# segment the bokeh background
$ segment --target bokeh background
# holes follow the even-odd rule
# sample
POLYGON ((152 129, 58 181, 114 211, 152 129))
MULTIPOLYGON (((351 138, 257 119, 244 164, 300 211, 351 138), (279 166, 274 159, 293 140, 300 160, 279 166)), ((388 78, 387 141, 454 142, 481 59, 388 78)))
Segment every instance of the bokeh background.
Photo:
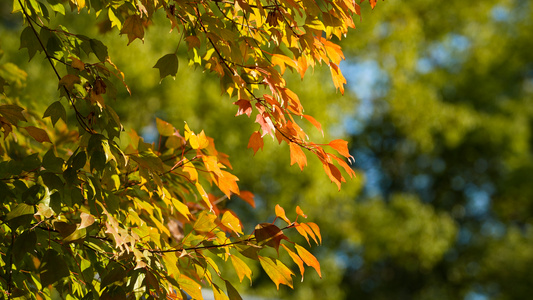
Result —
MULTIPOLYGON (((327 69, 317 68, 304 79, 287 74, 290 84, 299 94, 307 113, 319 120, 325 129, 325 136, 310 127, 311 138, 319 142, 339 138, 348 139, 358 177, 347 182, 340 193, 324 173, 318 160, 311 159, 302 173, 297 166, 290 167, 289 148, 274 141, 266 142, 264 151, 256 153, 246 148, 250 134, 255 130, 253 120, 244 116, 234 117, 237 108, 226 95, 221 95, 217 78, 187 66, 185 44, 180 45, 180 67, 176 80, 166 79, 160 83, 158 71, 152 68, 159 57, 176 50, 179 34, 168 32, 168 21, 161 15, 150 25, 144 43, 136 41, 126 48, 127 39, 104 23, 94 26, 94 15, 68 14, 52 24, 69 23, 72 32, 93 36, 103 33, 102 41, 108 46, 114 63, 124 71, 133 95, 119 88, 114 106, 127 128, 134 128, 149 140, 154 137, 156 116, 181 127, 185 119, 193 130, 203 129, 214 138, 218 149, 230 155, 235 174, 240 178, 240 188, 256 193, 257 209, 252 209, 238 200, 228 201, 227 206, 239 212, 249 233, 257 222, 272 221, 275 204, 280 204, 290 213, 298 204, 313 222, 318 223, 322 231, 323 245, 311 249, 321 262, 323 279, 309 268, 302 283, 296 277, 294 290, 282 286, 279 291, 255 265, 252 287, 245 281, 240 287, 245 295, 273 298, 310 300, 315 299, 529 299, 533 293, 533 2, 525 0, 446 1, 430 0, 386 0, 372 11, 367 3, 362 5, 362 19, 341 43, 346 56, 341 68, 348 81, 345 96, 336 94, 327 69)), ((27 77, 20 80, 24 89, 20 101, 25 106, 42 111, 57 98, 57 86, 52 71, 42 55, 37 55, 29 64, 26 50, 19 50, 21 27, 20 15, 11 15, 11 1, 0 1, 0 46, 3 52, 0 72, 10 72, 5 62, 14 62, 25 70, 27 77)))

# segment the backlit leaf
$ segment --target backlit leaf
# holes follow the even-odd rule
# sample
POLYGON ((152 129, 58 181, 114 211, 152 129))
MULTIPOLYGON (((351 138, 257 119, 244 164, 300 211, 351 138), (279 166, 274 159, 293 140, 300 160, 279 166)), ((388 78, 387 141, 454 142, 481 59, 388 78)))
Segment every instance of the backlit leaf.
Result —
POLYGON ((307 159, 304 152, 298 144, 291 142, 289 143, 290 149, 291 164, 292 166, 296 162, 302 171, 307 164, 307 159))
POLYGON ((160 81, 167 76, 172 76, 174 80, 178 70, 179 63, 176 53, 171 53, 173 54, 167 54, 160 58, 154 66, 153 68, 155 68, 159 69, 160 77, 160 81))
POLYGON ((263 139, 259 131, 256 131, 251 135, 247 148, 252 148, 254 151, 254 156, 259 149, 263 149, 263 145, 264 145, 263 139))
POLYGON ((249 191, 240 191, 239 195, 238 196, 251 206, 254 208, 255 208, 254 194, 249 191))
POLYGON ((300 246, 297 244, 295 244, 295 247, 300 258, 309 266, 313 267, 321 278, 321 273, 320 265, 319 263, 315 256, 314 256, 308 251, 304 248, 300 246))
POLYGON ((282 244, 283 247, 287 252, 291 258, 298 266, 302 277, 302 281, 303 281, 305 268, 304 270, 304 264, 301 258, 293 251, 286 246, 282 244))
POLYGON ((235 255, 230 255, 230 257, 232 264, 236 271, 240 281, 241 283, 245 276, 250 280, 250 283, 252 280, 252 276, 251 278, 252 273, 251 269, 248 266, 248 265, 235 255))
POLYGON ((61 103, 60 101, 55 101, 48 107, 44 113, 43 118, 50 117, 51 121, 54 126, 60 118, 64 121, 66 121, 66 111, 64 107, 61 103))
POLYGON ((144 28, 143 26, 141 17, 138 15, 132 15, 126 19, 120 32, 122 34, 127 34, 129 40, 128 45, 136 39, 141 39, 139 40, 144 41, 144 28))
POLYGON ((221 219, 221 222, 224 226, 229 228, 238 234, 243 234, 241 227, 240 220, 233 214, 229 211, 225 211, 221 219))
POLYGON ((179 277, 178 281, 179 287, 193 298, 193 299, 202 300, 203 298, 201 291, 201 286, 197 282, 190 278, 182 274, 179 277))
POLYGON ((162 120, 158 118, 156 118, 156 124, 158 132, 163 136, 171 136, 174 134, 175 130, 174 126, 173 126, 169 123, 162 120))
POLYGON ((258 256, 261 265, 267 274, 276 285, 279 291, 279 285, 283 284, 293 288, 293 284, 292 277, 295 274, 280 261, 276 259, 268 257, 258 256))
POLYGON ((282 219, 289 224, 291 224, 290 220, 286 217, 285 210, 278 204, 276 204, 275 209, 276 216, 282 219))

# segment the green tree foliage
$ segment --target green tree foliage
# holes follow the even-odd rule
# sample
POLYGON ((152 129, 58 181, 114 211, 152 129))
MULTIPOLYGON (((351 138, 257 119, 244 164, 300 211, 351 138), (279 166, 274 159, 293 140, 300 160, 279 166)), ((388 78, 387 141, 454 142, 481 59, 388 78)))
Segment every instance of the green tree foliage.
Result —
POLYGON ((215 148, 214 140, 201 131, 192 131, 187 123, 178 129, 161 118, 154 119, 159 139, 149 144, 134 131, 124 127, 114 106, 119 106, 125 91, 133 93, 143 85, 126 84, 125 76, 110 53, 128 51, 109 48, 97 35, 85 35, 72 31, 69 25, 82 17, 68 12, 89 13, 98 18, 100 31, 119 30, 132 46, 144 37, 152 21, 166 19, 175 51, 164 54, 153 62, 162 80, 167 76, 176 77, 180 63, 177 52, 185 47, 188 56, 187 63, 218 76, 221 91, 235 97, 238 114, 254 118, 257 128, 246 145, 255 152, 264 147, 263 136, 268 135, 289 145, 290 163, 302 169, 307 165, 306 151, 317 156, 328 178, 339 187, 346 179, 337 166, 351 177, 355 174, 342 158, 351 159, 346 142, 337 139, 323 145, 309 141, 300 120, 322 130, 320 123, 304 112, 298 95, 288 88, 283 73, 289 68, 303 78, 308 68, 323 63, 329 67, 334 86, 342 92, 345 81, 338 66, 344 55, 331 38, 342 38, 353 24, 352 16, 360 13, 358 4, 351 1, 296 2, 290 1, 243 1, 229 2, 207 1, 37 1, 15 0, 11 10, 26 22, 20 33, 20 49, 26 49, 30 59, 43 56, 49 77, 57 77, 58 98, 51 100, 27 99, 27 88, 52 90, 47 86, 25 86, 31 73, 10 62, 2 62, 0 69, 2 100, 0 110, 3 139, 0 145, 0 195, 2 204, 1 225, 1 287, 8 297, 46 298, 55 297, 123 299, 127 297, 184 298, 186 294, 201 300, 200 285, 210 286, 217 299, 240 299, 238 293, 219 266, 231 265, 240 281, 251 278, 250 261, 257 261, 277 287, 281 284, 292 287, 294 273, 280 259, 279 253, 294 263, 303 278, 305 266, 311 266, 321 276, 321 268, 315 257, 299 244, 291 242, 285 232, 290 229, 316 244, 322 240, 318 225, 301 221, 307 217, 298 206, 288 219, 280 205, 275 206, 278 223, 260 223, 251 234, 245 234, 237 214, 223 205, 226 198, 238 196, 254 206, 253 194, 239 189, 236 176, 228 172, 231 167, 226 155, 215 148), (20 106, 26 100, 28 107, 20 106))
POLYGON ((532 25, 533 7, 529 1, 484 1, 467 5, 460 1, 425 1, 391 2, 374 11, 373 17, 360 24, 361 38, 346 40, 343 46, 349 61, 358 68, 375 68, 375 87, 365 97, 372 114, 356 116, 362 126, 354 129, 352 153, 368 175, 368 184, 358 215, 360 238, 353 244, 352 266, 344 275, 349 299, 523 299, 532 294, 531 224, 532 120, 532 25), (399 195, 410 195, 398 203, 399 195))

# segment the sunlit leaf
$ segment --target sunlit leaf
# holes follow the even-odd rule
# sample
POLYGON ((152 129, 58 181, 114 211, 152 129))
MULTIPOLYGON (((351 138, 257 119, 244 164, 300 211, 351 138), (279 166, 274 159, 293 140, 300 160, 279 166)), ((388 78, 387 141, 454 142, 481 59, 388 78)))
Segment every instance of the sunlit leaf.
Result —
POLYGON ((297 244, 295 244, 295 247, 300 258, 309 266, 313 267, 321 278, 321 273, 320 265, 319 263, 315 256, 314 256, 308 251, 304 248, 300 246, 297 244))
POLYGON ((279 291, 279 285, 283 284, 293 288, 293 284, 292 277, 295 274, 280 261, 276 259, 268 257, 258 256, 261 265, 267 274, 276 285, 279 291))

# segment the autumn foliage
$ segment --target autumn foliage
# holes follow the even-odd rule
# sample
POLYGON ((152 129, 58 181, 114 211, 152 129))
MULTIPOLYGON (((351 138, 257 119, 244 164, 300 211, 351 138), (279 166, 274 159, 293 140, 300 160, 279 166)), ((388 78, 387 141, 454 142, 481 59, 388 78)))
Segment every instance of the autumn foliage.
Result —
MULTIPOLYGON (((112 105, 118 88, 128 89, 127 78, 113 62, 106 46, 98 39, 70 32, 67 23, 51 28, 51 19, 58 14, 93 12, 128 37, 128 44, 144 38, 145 30, 156 13, 165 13, 171 32, 169 42, 187 48, 190 64, 218 75, 222 92, 233 98, 237 113, 255 120, 248 146, 256 152, 263 148, 265 135, 289 145, 291 163, 302 169, 308 164, 307 153, 316 156, 329 177, 338 187, 355 174, 345 160, 351 158, 346 141, 336 140, 323 144, 309 141, 299 122, 308 122, 320 131, 324 130, 318 120, 304 113, 302 101, 287 85, 282 75, 288 70, 298 73, 303 78, 309 69, 321 64, 329 68, 336 88, 343 94, 345 81, 338 64, 344 57, 340 47, 331 40, 340 40, 354 24, 353 16, 360 14, 359 5, 352 0, 298 1, 287 0, 185 1, 178 0, 104 1, 14 0, 12 10, 24 19, 20 48, 28 50, 30 60, 38 53, 45 58, 53 75, 57 77, 59 96, 44 112, 27 111, 17 103, 15 78, 7 76, 0 78, 1 95, 0 117, 3 139, 0 145, 0 167, 1 233, 0 250, 2 266, 0 286, 11 297, 49 298, 54 294, 91 299, 160 298, 185 299, 187 294, 196 299, 202 299, 201 286, 210 286, 216 299, 240 299, 238 292, 217 266, 231 263, 240 281, 253 279, 247 261, 256 259, 276 285, 292 286, 293 271, 265 248, 287 252, 303 278, 306 265, 321 275, 319 262, 307 249, 289 240, 284 232, 293 229, 311 243, 321 244, 320 228, 314 223, 302 221, 307 217, 299 207, 287 217, 282 207, 276 206, 276 216, 286 224, 282 227, 269 223, 258 224, 251 234, 246 234, 237 215, 220 204, 222 199, 239 197, 254 207, 253 193, 240 190, 227 155, 216 150, 214 139, 186 124, 181 128, 156 118, 159 141, 147 144, 134 130, 124 128, 112 105)), ((177 53, 168 53, 153 64, 162 79, 176 76, 179 64, 177 53)), ((11 64, 15 71, 24 72, 11 64)))

